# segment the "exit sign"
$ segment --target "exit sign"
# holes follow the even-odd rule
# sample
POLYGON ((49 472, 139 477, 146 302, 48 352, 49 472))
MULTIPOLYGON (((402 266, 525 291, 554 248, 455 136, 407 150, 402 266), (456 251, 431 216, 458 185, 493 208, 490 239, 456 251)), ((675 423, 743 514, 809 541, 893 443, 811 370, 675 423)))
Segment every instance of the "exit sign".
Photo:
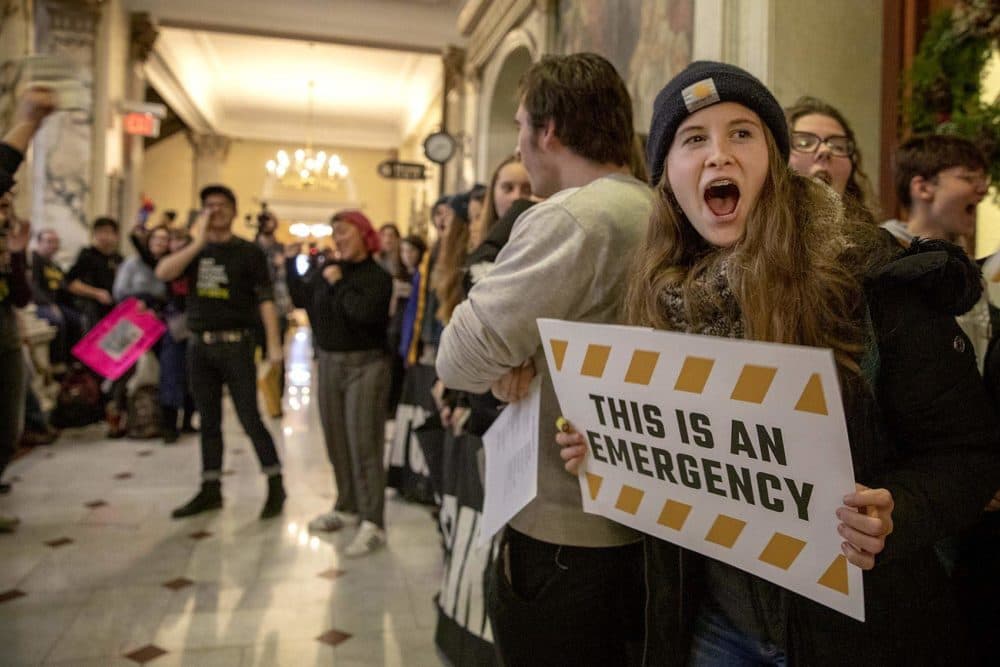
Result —
POLYGON ((124 114, 124 126, 126 134, 147 137, 158 137, 160 128, 160 120, 150 113, 131 112, 124 114))

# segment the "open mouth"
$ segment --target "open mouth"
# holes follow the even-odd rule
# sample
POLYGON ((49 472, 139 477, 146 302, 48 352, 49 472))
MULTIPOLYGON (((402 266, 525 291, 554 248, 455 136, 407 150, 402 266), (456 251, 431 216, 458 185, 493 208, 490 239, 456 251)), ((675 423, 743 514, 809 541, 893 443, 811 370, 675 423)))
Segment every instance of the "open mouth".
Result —
POLYGON ((967 215, 974 216, 976 215, 977 207, 977 203, 971 203, 966 206, 966 211, 967 215))
POLYGON ((832 185, 832 178, 829 172, 824 170, 820 170, 812 174, 812 177, 828 185, 832 185))
POLYGON ((740 197, 740 192, 738 186, 732 181, 728 179, 718 179, 710 183, 706 189, 704 198, 709 209, 717 216, 722 217, 730 215, 734 213, 738 205, 740 197))

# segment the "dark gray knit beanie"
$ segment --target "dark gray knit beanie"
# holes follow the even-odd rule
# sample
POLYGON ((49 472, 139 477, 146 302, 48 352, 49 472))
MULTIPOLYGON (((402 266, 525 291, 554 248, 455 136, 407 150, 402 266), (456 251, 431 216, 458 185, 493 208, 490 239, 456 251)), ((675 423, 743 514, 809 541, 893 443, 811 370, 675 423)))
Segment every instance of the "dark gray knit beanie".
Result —
POLYGON ((768 89, 756 78, 749 73, 733 65, 709 61, 695 61, 675 77, 662 89, 655 100, 646 152, 651 184, 656 187, 663 173, 664 162, 677 130, 686 117, 703 108, 722 102, 736 102, 754 111, 771 131, 783 159, 787 162, 790 148, 789 134, 783 109, 768 89))

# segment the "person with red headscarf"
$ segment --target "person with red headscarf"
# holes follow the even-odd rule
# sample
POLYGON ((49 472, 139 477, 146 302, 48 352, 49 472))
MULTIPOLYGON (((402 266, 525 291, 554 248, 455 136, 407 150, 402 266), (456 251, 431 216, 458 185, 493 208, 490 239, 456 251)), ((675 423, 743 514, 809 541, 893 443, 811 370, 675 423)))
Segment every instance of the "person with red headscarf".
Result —
POLYGON ((296 305, 306 309, 313 331, 313 343, 317 353, 318 377, 317 401, 329 459, 334 469, 338 498, 331 510, 309 522, 309 530, 329 532, 360 524, 360 528, 345 553, 349 556, 363 556, 385 544, 384 509, 385 472, 383 465, 384 426, 390 378, 386 341, 389 305, 392 292, 392 277, 379 266, 374 258, 380 248, 379 236, 366 216, 358 211, 341 211, 331 219, 336 252, 334 257, 301 279, 295 270, 288 270, 290 292, 296 305))

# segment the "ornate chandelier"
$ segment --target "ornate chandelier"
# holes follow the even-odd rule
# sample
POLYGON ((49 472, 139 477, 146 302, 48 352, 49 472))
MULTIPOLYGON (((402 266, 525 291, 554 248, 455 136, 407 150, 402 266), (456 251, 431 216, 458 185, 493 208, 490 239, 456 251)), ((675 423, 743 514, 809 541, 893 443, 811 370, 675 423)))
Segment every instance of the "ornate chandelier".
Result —
POLYGON ((278 150, 275 157, 267 161, 265 167, 269 176, 275 178, 282 186, 297 189, 322 189, 337 190, 350 173, 337 154, 328 155, 324 150, 314 151, 312 144, 313 112, 313 95, 314 81, 309 81, 308 108, 308 132, 306 146, 295 150, 290 157, 288 151, 278 150))

